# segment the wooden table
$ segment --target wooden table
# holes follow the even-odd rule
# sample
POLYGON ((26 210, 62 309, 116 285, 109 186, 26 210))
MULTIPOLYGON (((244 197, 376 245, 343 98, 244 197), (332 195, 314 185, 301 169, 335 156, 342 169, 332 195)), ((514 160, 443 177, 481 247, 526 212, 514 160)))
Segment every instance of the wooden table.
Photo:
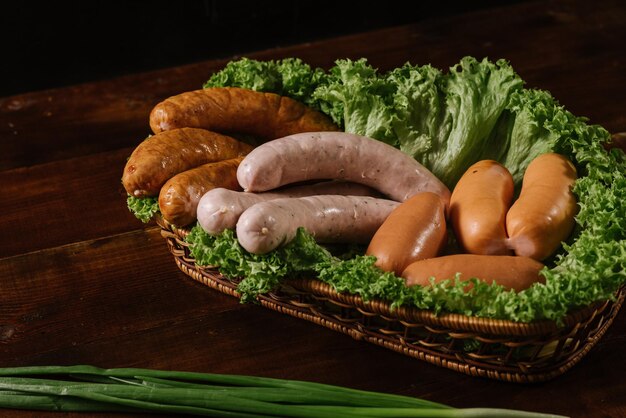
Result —
MULTIPOLYGON (((126 157, 149 132, 147 121, 150 108, 165 97, 198 87, 228 60, 213 60, 186 66, 0 99, 0 365, 5 366, 60 364, 90 364, 106 367, 138 367, 254 375, 307 380, 421 397, 459 407, 501 407, 564 414, 574 417, 626 417, 626 312, 622 312, 599 344, 572 370, 550 382, 525 386, 469 377, 354 340, 318 326, 238 301, 202 286, 178 271, 155 224, 143 225, 127 211, 120 179, 126 157)), ((529 86, 550 90, 573 114, 582 115, 614 132, 626 130, 626 9, 621 1, 580 1, 523 3, 514 6, 296 46, 253 53, 250 57, 268 59, 296 56, 315 66, 329 67, 335 59, 365 57, 383 71, 408 61, 446 68, 466 55, 508 59, 529 86)), ((39 417, 42 413, 2 411, 2 416, 39 417)))

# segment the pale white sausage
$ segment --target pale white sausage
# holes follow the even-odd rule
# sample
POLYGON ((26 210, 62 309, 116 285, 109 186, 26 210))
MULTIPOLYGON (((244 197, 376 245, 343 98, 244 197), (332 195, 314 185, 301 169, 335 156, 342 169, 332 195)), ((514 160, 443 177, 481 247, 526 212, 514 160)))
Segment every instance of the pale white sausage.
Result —
POLYGON ((395 207, 399 206, 398 202, 370 197, 352 196, 323 195, 297 198, 283 198, 255 204, 244 212, 237 223, 236 231, 239 242, 248 252, 259 254, 266 253, 289 242, 294 238, 299 227, 303 227, 315 237, 316 241, 323 243, 342 242, 368 243, 376 231, 395 207))
POLYGON ((380 196, 375 190, 365 185, 342 181, 326 181, 317 184, 288 187, 271 192, 256 193, 242 192, 221 188, 217 188, 209 191, 201 198, 197 210, 197 218, 201 227, 209 234, 217 234, 227 229, 234 229, 241 214, 252 205, 265 201, 281 198, 310 196, 315 195, 333 195, 380 196))
POLYGON ((274 189, 286 184, 313 179, 342 179, 367 185, 376 189, 394 200, 402 202, 420 192, 429 191, 439 195, 447 208, 449 204, 450 192, 446 186, 427 169, 410 156, 387 144, 367 137, 341 132, 313 132, 292 135, 274 140, 261 145, 249 153, 238 168, 237 179, 245 191, 260 192, 274 189))

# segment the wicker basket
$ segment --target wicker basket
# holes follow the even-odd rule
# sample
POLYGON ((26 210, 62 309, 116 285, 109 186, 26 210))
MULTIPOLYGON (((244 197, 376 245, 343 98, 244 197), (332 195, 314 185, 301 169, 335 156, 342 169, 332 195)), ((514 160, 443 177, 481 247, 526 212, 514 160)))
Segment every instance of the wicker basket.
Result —
MULTIPOLYGON (((560 326, 551 321, 524 323, 473 317, 456 314, 444 314, 436 316, 432 312, 410 308, 400 308, 392 311, 387 303, 379 301, 364 302, 359 296, 338 294, 328 285, 316 279, 291 279, 276 291, 258 297, 260 304, 273 310, 309 321, 348 335, 357 340, 363 340, 421 360, 473 376, 479 376, 510 382, 529 383, 549 380, 564 373, 577 363, 591 349, 607 330, 622 305, 626 293, 622 287, 618 292, 615 300, 595 304, 569 314, 560 326)), ((173 227, 159 218, 158 223, 179 268, 191 278, 228 295, 240 297, 236 290, 238 282, 224 277, 216 269, 197 266, 184 239, 189 231, 173 227)))

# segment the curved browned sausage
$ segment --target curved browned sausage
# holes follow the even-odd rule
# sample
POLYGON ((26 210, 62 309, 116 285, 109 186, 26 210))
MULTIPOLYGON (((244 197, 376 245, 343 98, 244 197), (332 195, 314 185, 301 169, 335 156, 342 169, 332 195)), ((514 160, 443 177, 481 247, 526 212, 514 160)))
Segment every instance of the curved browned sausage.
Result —
POLYGON ((169 98, 153 107, 150 117, 150 125, 154 133, 184 127, 197 127, 219 132, 245 133, 268 139, 273 139, 300 132, 319 131, 335 131, 339 128, 326 116, 301 103, 287 97, 245 89, 232 87, 217 88, 217 87, 186 92, 169 98))
POLYGON ((159 197, 159 208, 164 219, 177 226, 185 226, 196 220, 196 211, 199 200, 207 191, 217 187, 229 188, 235 190, 239 189, 236 177, 236 170, 243 157, 236 158, 208 164, 180 173, 169 180, 162 188, 159 197))
POLYGON ((122 181, 127 193, 136 197, 156 196, 167 180, 179 173, 210 162, 220 161, 245 155, 251 151, 253 147, 230 137, 202 129, 190 128, 183 128, 174 130, 162 132, 152 136, 138 145, 129 158, 124 169, 122 181))
POLYGON ((575 224, 575 216, 578 210, 576 198, 572 192, 572 188, 577 178, 576 170, 573 164, 564 156, 554 153, 547 153, 539 156, 530 163, 524 175, 520 196, 507 213, 506 218, 506 226, 509 237, 508 244, 518 255, 531 257, 537 260, 543 260, 552 254, 571 233, 575 224))

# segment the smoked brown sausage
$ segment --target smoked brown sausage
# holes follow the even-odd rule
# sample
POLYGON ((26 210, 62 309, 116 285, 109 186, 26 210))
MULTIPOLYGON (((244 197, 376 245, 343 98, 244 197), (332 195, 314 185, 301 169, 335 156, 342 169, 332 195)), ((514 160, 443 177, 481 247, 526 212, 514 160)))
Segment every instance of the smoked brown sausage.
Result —
POLYGON ((266 93, 234 87, 216 87, 187 92, 168 98, 154 107, 150 115, 150 125, 154 133, 184 127, 202 128, 217 132, 250 134, 266 139, 273 139, 300 132, 319 131, 335 131, 339 128, 325 115, 301 103, 290 98, 271 93, 266 93))
POLYGON ((156 134, 150 137, 137 146, 126 163, 123 174, 122 182, 128 194, 138 197, 156 196, 167 180, 179 173, 207 163, 229 159, 245 155, 251 151, 253 147, 230 137, 202 129, 190 128, 181 128, 156 134))
POLYGON ((193 222, 196 218, 196 211, 199 200, 207 191, 217 187, 221 187, 235 190, 239 189, 236 177, 236 170, 243 157, 206 164, 181 173, 168 180, 161 190, 159 197, 159 208, 164 219, 174 225, 179 226, 185 226, 193 222))

